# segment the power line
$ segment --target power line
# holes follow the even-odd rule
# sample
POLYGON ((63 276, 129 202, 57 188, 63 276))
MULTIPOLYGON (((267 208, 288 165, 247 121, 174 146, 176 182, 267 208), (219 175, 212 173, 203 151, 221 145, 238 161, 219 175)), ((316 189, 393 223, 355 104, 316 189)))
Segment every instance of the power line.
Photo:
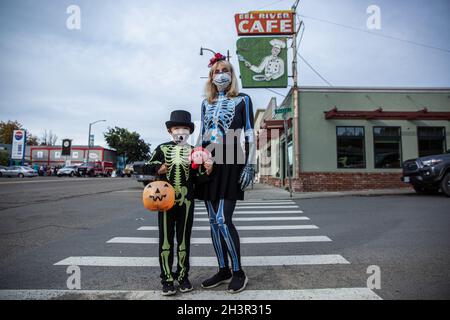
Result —
POLYGON ((265 89, 274 93, 283 97, 286 97, 286 95, 284 95, 276 91, 269 88, 265 88, 265 89))
POLYGON ((330 86, 333 86, 330 82, 323 77, 313 66, 312 68, 312 65, 308 63, 308 61, 301 56, 299 52, 298 54, 297 54, 300 59, 317 75, 326 83, 330 86))
POLYGON ((273 5, 284 1, 286 0, 281 0, 268 4, 256 9, 257 10, 259 10, 273 5))
POLYGON ((402 42, 412 44, 414 45, 436 50, 448 53, 450 53, 450 50, 447 49, 434 46, 413 41, 405 39, 398 38, 393 36, 374 32, 355 27, 323 19, 311 17, 312 16, 298 15, 301 16, 301 17, 326 23, 338 26, 356 31, 367 33, 372 35, 402 42))

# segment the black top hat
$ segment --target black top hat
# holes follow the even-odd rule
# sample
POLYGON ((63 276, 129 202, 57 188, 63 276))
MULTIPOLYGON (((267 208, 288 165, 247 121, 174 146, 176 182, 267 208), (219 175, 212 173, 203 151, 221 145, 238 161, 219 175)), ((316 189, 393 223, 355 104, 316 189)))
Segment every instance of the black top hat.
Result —
POLYGON ((169 129, 176 126, 185 126, 190 128, 190 132, 191 134, 194 130, 194 123, 191 122, 191 115, 188 111, 182 110, 178 110, 171 112, 170 119, 170 121, 167 121, 166 124, 167 129, 169 129))

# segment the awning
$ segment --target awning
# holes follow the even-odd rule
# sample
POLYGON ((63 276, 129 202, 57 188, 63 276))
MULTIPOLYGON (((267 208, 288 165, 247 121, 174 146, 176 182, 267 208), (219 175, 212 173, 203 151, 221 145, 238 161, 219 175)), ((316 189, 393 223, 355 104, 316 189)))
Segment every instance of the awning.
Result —
MULTIPOLYGON (((284 120, 263 120, 263 122, 261 125, 261 129, 272 130, 276 129, 280 130, 284 130, 284 120)), ((287 120, 288 129, 292 127, 292 120, 291 118, 287 120)))
POLYGON ((344 111, 338 110, 336 107, 328 111, 325 111, 325 119, 329 120, 333 119, 364 120, 376 120, 380 119, 387 120, 450 120, 450 112, 431 112, 426 108, 419 111, 413 111, 409 112, 401 111, 384 111, 381 107, 373 111, 344 111))

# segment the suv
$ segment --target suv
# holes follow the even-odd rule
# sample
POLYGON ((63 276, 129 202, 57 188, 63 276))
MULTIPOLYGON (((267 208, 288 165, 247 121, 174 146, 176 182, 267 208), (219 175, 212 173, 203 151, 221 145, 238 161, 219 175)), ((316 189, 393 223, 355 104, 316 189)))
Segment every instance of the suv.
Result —
POLYGON ((65 176, 69 176, 71 177, 78 176, 78 167, 74 165, 69 165, 71 166, 65 166, 60 169, 57 171, 57 175, 58 177, 65 176))
POLYGON ((437 193, 440 188, 446 196, 450 197, 450 150, 448 150, 446 154, 422 157, 415 159, 408 160, 403 163, 403 175, 402 180, 403 182, 412 184, 416 192, 420 194, 427 193, 437 193))

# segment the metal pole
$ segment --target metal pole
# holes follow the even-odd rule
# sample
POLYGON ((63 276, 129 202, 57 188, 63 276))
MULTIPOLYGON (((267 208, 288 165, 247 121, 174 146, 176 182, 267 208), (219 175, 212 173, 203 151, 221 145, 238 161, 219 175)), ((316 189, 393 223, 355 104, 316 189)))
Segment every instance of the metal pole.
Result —
POLYGON ((289 189, 291 199, 292 197, 292 183, 291 172, 289 163, 288 150, 288 125, 286 117, 286 113, 285 112, 283 119, 284 128, 285 138, 285 163, 286 173, 288 177, 289 185, 289 189))
POLYGON ((292 67, 293 79, 294 83, 293 88, 293 107, 294 111, 293 120, 293 147, 295 156, 294 157, 294 164, 295 162, 294 170, 295 176, 298 180, 299 176, 300 169, 299 130, 299 116, 298 93, 298 84, 297 61, 297 33, 298 31, 296 27, 296 11, 299 0, 297 0, 292 8, 294 16, 294 25, 295 31, 293 36, 293 40, 292 44, 293 48, 293 58, 292 67))
POLYGON ((87 163, 89 163, 89 159, 90 147, 90 141, 91 131, 91 127, 92 123, 90 123, 89 126, 88 144, 87 155, 86 160, 87 158, 87 163))

